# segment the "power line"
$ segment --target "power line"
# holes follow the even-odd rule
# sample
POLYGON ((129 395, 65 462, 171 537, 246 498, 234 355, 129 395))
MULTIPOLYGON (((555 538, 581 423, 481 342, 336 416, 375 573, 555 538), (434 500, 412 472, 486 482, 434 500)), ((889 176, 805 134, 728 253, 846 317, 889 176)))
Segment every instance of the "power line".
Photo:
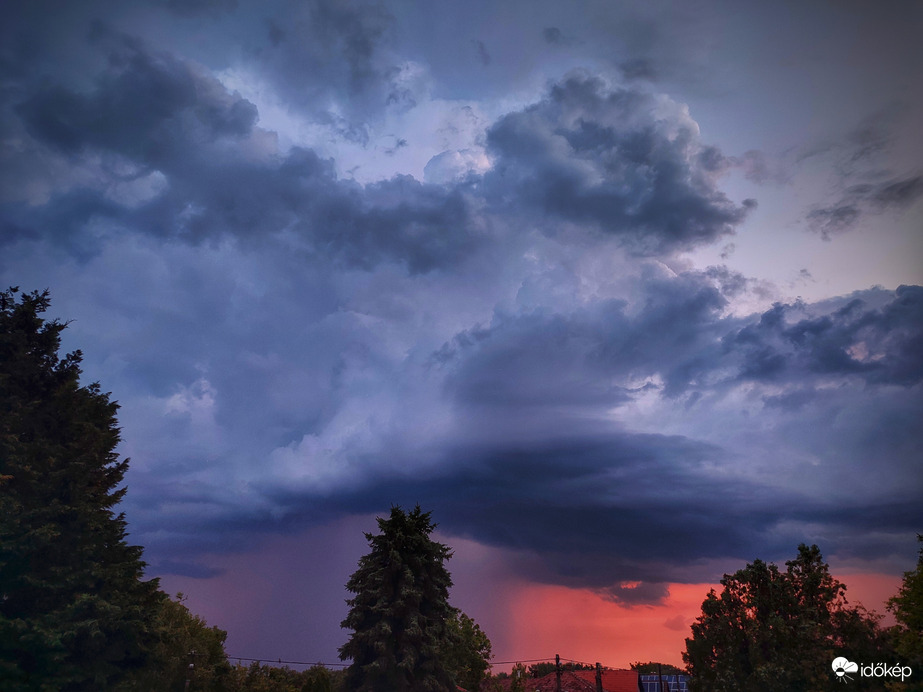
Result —
POLYGON ((298 661, 264 658, 253 658, 227 655, 227 660, 247 661, 271 664, 284 664, 303 665, 314 666, 318 665, 326 667, 347 667, 351 664, 343 663, 326 663, 318 661, 309 662, 305 661, 298 661))
MULTIPOLYGON (((346 663, 327 663, 319 661, 296 661, 279 659, 263 658, 256 658, 235 656, 227 655, 228 660, 246 661, 270 664, 284 664, 332 667, 347 667, 352 664, 346 663)), ((490 661, 490 665, 524 664, 529 663, 550 662, 556 660, 552 657, 537 659, 522 659, 506 661, 490 661)), ((596 664, 561 657, 561 662, 574 663, 581 665, 592 666, 596 664)), ((609 666, 603 666, 605 669, 609 666)))

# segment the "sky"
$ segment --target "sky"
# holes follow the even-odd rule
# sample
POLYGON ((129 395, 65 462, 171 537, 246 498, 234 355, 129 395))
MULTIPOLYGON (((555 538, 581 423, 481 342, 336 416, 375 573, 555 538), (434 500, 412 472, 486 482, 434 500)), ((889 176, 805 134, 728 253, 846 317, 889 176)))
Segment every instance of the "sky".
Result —
POLYGON ((69 322, 62 349, 83 351, 84 382, 98 381, 120 403, 121 453, 131 459, 123 504, 132 543, 144 546, 149 575, 228 635, 229 655, 250 658, 337 662, 348 577, 368 547, 364 534, 394 505, 431 511, 439 540, 454 548, 452 602, 482 624, 498 661, 561 657, 624 667, 636 659, 680 663, 685 638, 710 586, 756 558, 784 564, 802 543, 817 544, 852 598, 880 612, 916 559, 915 533, 923 531, 923 383, 923 5, 909 0, 774 2, 406 2, 178 0, 57 2, 11 0, 0 11, 0 284, 52 292, 50 317, 69 322))

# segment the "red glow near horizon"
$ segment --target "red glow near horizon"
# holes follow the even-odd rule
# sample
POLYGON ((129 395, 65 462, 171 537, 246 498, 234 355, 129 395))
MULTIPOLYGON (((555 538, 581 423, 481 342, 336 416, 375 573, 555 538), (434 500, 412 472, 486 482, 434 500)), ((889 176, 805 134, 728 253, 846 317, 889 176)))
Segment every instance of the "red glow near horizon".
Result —
MULTIPOLYGON (((626 607, 589 590, 524 582, 506 592, 516 594, 510 601, 508 640, 495 649, 495 659, 506 661, 553 659, 557 653, 564 658, 592 664, 598 662, 611 668, 628 668, 632 662, 656 661, 683 667, 682 654, 692 624, 701 613, 701 606, 711 587, 720 592, 720 584, 670 584, 668 597, 662 604, 626 607)), ((851 605, 860 603, 883 615, 885 601, 897 592, 902 579, 894 575, 862 573, 834 576, 847 585, 847 597, 851 605)), ((495 672, 510 669, 509 664, 495 666, 495 672)), ((889 625, 891 619, 886 616, 882 624, 889 625)))
MULTIPOLYGON (((720 584, 669 584, 669 595, 662 604, 625 607, 592 591, 525 581, 510 568, 514 560, 509 552, 464 538, 445 538, 456 553, 449 565, 453 577, 452 602, 476 620, 491 640, 495 662, 551 660, 559 653, 563 658, 624 669, 634 662, 658 661, 683 667, 682 655, 692 622, 701 614, 701 605, 711 587, 720 590, 720 584)), ((362 531, 374 530, 374 516, 348 518, 295 535, 270 538, 253 552, 208 557, 203 563, 225 570, 219 575, 203 579, 164 574, 161 588, 172 594, 186 592, 190 609, 211 624, 227 630, 229 655, 338 663, 337 648, 348 635, 338 626, 346 612, 344 583, 367 547, 362 531)), ((851 606, 859 603, 885 616, 884 626, 895 621, 885 613, 885 603, 901 586, 900 574, 841 572, 834 569, 834 576, 848 586, 846 595, 851 606)), ((511 663, 496 663, 493 672, 509 671, 511 663)))
POLYGON ((511 631, 511 659, 553 658, 555 654, 586 663, 599 662, 611 668, 627 668, 635 661, 656 661, 682 666, 681 653, 691 624, 699 613, 702 601, 712 584, 673 584, 667 599, 660 605, 626 607, 588 590, 536 584, 522 584, 511 607, 512 622, 511 631))

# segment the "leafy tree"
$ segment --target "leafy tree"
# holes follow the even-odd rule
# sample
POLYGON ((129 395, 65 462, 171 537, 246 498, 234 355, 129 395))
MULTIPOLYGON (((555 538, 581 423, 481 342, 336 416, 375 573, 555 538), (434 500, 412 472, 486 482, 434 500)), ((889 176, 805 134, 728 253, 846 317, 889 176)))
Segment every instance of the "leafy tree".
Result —
POLYGON ((428 513, 417 507, 408 513, 397 507, 392 508, 389 519, 378 518, 379 535, 365 534, 372 551, 360 559, 357 571, 348 580, 347 589, 356 596, 348 600, 350 611, 341 626, 354 632, 340 650, 340 659, 353 659, 347 671, 347 689, 362 691, 389 690, 395 692, 437 691, 454 689, 454 682, 441 655, 447 639, 447 621, 453 617, 454 609, 448 604, 448 590, 453 583, 443 563, 452 555, 448 547, 432 540, 429 535, 435 528, 428 513))
MULTIPOLYGON (((544 677, 549 674, 556 672, 556 664, 553 662, 540 662, 528 666, 528 675, 535 679, 544 677)), ((560 664, 562 672, 582 670, 595 670, 595 666, 587 664, 569 662, 560 664)))
POLYGON ((155 620, 162 597, 156 580, 143 581, 142 549, 126 543, 126 521, 113 509, 126 491, 119 488, 129 461, 119 459, 114 450, 120 438, 115 416, 118 406, 95 384, 80 386, 80 350, 59 358, 60 334, 67 325, 40 317, 49 307, 48 291, 17 295, 18 288, 0 293, 0 562, 0 687, 4 690, 117 690, 128 686, 134 673, 146 663, 154 636, 155 620))
POLYGON ((630 668, 636 671, 640 674, 645 675, 662 673, 664 675, 684 675, 686 671, 670 664, 664 664, 657 662, 635 662, 630 664, 630 668))
POLYGON ((446 667, 455 679, 456 684, 468 690, 479 690, 482 682, 489 675, 491 652, 490 640, 475 621, 460 610, 456 610, 454 616, 447 621, 447 637, 442 656, 446 667))
POLYGON ((302 674, 304 679, 301 688, 301 692, 332 692, 336 689, 340 689, 337 685, 337 680, 338 676, 323 666, 317 664, 302 674))
POLYGON ((186 680, 190 680, 192 689, 202 691, 215 691, 225 689, 229 683, 231 667, 227 660, 224 648, 227 633, 217 627, 209 627, 203 619, 191 613, 185 605, 183 595, 178 593, 176 601, 168 598, 163 600, 155 625, 157 637, 149 664, 139 677, 139 687, 146 692, 169 692, 183 688, 186 680))
POLYGON ((248 666, 237 665, 231 670, 230 679, 225 688, 229 692, 339 692, 344 689, 342 671, 332 671, 319 664, 305 671, 296 671, 284 666, 278 667, 255 662, 248 666))
POLYGON ((510 677, 511 682, 508 688, 509 692, 525 692, 526 689, 525 684, 528 674, 526 667, 521 663, 516 663, 511 670, 510 677))
POLYGON ((686 639, 686 651, 683 655, 696 689, 735 691, 820 689, 830 682, 829 662, 844 650, 859 660, 882 660, 883 642, 876 618, 860 608, 850 607, 845 598, 845 586, 831 576, 817 546, 808 547, 801 544, 796 559, 786 562, 787 570, 781 573, 775 565, 757 560, 732 575, 725 575, 721 581, 723 590, 719 597, 712 589, 702 606, 702 614, 692 626, 692 639, 686 639))
MULTIPOLYGON (((888 600, 887 609, 895 615, 897 623, 890 631, 896 656, 900 663, 911 666, 915 675, 923 674, 923 548, 919 550, 917 566, 914 570, 905 572, 902 584, 897 594, 888 600)), ((912 689, 923 690, 923 682, 917 680, 912 689)), ((923 542, 923 535, 917 535, 918 541, 923 542)))

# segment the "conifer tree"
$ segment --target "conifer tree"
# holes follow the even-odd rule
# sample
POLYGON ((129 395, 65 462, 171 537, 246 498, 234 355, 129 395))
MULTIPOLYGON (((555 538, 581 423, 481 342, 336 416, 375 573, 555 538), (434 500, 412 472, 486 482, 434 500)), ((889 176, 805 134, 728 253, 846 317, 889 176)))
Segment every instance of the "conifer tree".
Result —
POLYGON ((59 358, 60 336, 66 324, 41 318, 49 306, 48 291, 17 295, 18 288, 0 293, 0 689, 12 692, 20 690, 65 691, 130 689, 133 674, 145 663, 161 598, 156 580, 144 581, 141 548, 126 544, 126 519, 114 509, 126 490, 119 487, 129 463, 114 452, 120 436, 116 423, 117 405, 95 384, 80 386, 80 350, 59 358))
POLYGON ((447 621, 454 616, 454 609, 448 604, 448 590, 453 584, 444 563, 452 554, 448 547, 432 540, 429 535, 435 528, 428 513, 417 507, 408 513, 394 506, 388 519, 378 518, 379 535, 365 534, 372 551, 360 559, 358 568, 347 583, 347 589, 356 595, 347 601, 351 609, 341 626, 354 631, 347 643, 340 648, 340 658, 353 660, 347 672, 347 689, 361 692, 387 690, 395 692, 420 692, 454 690, 454 682, 444 663, 442 651, 448 636, 447 621))

